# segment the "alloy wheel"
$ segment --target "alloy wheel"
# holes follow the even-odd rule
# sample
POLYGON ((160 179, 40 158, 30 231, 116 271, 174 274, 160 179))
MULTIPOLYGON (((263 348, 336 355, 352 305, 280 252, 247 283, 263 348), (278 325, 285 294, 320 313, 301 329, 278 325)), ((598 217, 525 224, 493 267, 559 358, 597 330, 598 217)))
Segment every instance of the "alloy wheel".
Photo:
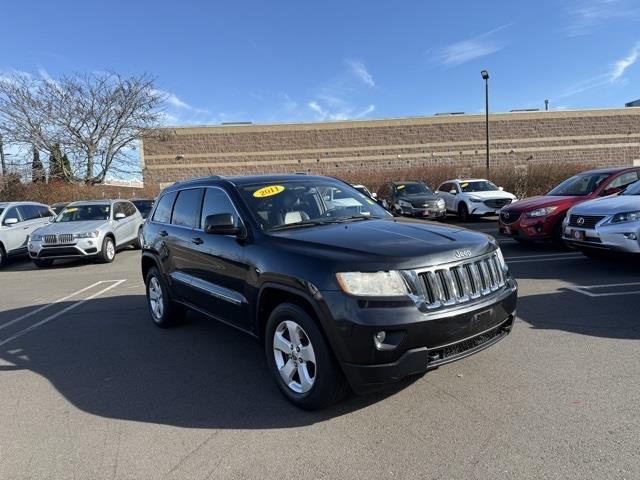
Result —
POLYGON ((273 338, 273 353, 278 371, 282 379, 289 389, 298 394, 307 393, 314 385, 317 371, 315 353, 309 337, 301 326, 292 320, 285 320, 280 323, 276 329, 273 338))
POLYGON ((161 286, 158 279, 155 276, 150 279, 148 290, 148 296, 150 307, 154 317, 159 320, 163 318, 164 308, 163 294, 161 286))
POLYGON ((108 259, 110 260, 114 258, 115 254, 115 246, 112 240, 108 239, 107 241, 106 248, 106 254, 108 259))

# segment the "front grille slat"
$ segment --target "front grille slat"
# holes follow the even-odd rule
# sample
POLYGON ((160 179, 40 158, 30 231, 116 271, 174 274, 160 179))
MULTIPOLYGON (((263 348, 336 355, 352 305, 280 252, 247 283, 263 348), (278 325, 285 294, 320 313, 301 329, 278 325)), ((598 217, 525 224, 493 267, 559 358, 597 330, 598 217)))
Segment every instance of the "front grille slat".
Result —
POLYGON ((494 209, 501 208, 511 203, 511 199, 490 199, 484 201, 484 204, 489 207, 494 209))
POLYGON ((588 215, 570 214, 569 226, 588 229, 593 229, 598 222, 605 218, 605 216, 599 215, 588 215))
POLYGON ((416 271, 417 277, 421 283, 419 290, 424 298, 424 302, 427 309, 432 309, 464 303, 493 294, 502 288, 507 282, 506 272, 502 270, 497 254, 493 253, 482 258, 467 261, 444 268, 440 266, 428 269, 416 271))
POLYGON ((512 224, 519 220, 520 216, 521 216, 521 212, 506 211, 502 210, 500 213, 500 217, 501 221, 505 224, 512 224))
POLYGON ((45 244, 57 244, 57 236, 55 235, 44 235, 43 239, 45 244))

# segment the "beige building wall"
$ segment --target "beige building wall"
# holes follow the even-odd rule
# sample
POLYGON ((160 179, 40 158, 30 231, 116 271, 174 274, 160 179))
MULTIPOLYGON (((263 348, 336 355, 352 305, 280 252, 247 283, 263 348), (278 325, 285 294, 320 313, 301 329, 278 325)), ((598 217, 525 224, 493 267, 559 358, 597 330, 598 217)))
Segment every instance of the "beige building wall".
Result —
MULTIPOLYGON (((164 184, 196 176, 220 174, 227 175, 285 172, 306 172, 336 175, 361 169, 391 170, 416 166, 447 165, 470 167, 485 165, 485 115, 447 116, 296 124, 169 127, 155 131, 142 143, 141 158, 145 183, 164 184)), ((562 162, 589 163, 605 166, 631 165, 640 158, 640 107, 597 110, 532 112, 493 114, 490 118, 492 165, 562 162)))

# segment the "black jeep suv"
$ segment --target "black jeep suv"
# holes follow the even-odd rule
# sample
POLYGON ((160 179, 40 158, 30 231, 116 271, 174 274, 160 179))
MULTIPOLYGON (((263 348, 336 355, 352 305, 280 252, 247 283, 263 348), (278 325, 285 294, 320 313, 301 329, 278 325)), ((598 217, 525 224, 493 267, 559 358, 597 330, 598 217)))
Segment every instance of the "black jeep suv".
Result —
POLYGON ((159 327, 175 324, 189 308, 244 330, 264 343, 267 363, 282 393, 295 404, 309 410, 337 402, 350 388, 360 394, 478 352, 505 337, 513 326, 517 295, 517 283, 512 279, 494 238, 457 227, 395 218, 371 199, 340 180, 304 174, 242 177, 208 177, 177 183, 162 191, 145 226, 142 265, 150 315, 159 327))

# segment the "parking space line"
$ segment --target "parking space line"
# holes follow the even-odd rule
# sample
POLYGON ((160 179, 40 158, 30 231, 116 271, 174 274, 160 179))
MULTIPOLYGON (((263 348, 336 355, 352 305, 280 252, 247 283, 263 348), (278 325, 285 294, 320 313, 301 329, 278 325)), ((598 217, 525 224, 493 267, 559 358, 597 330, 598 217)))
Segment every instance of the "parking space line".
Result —
MULTIPOLYGON (((65 298, 69 298, 90 288, 94 287, 98 284, 116 282, 111 285, 97 292, 82 300, 77 301, 60 311, 34 324, 27 328, 20 331, 4 340, 0 341, 0 347, 28 333, 41 326, 54 320, 64 314, 76 308, 106 292, 118 286, 126 281, 126 279, 122 279, 120 280, 110 280, 97 282, 94 284, 81 290, 65 298)), ((54 305, 65 300, 61 299, 51 304, 47 305, 48 306, 54 305)), ((22 319, 27 317, 23 316, 18 318, 22 319)), ((44 308, 40 308, 39 311, 45 310, 44 308)), ((30 313, 33 314, 38 313, 35 311, 30 313)))
POLYGON ((98 281, 88 286, 74 292, 64 297, 42 306, 21 316, 14 319, 0 326, 0 330, 8 327, 23 320, 41 312, 57 304, 65 301, 96 286, 105 282, 106 281, 98 281))
POLYGON ((568 289, 586 296, 593 297, 607 297, 612 296, 635 295, 640 294, 640 290, 627 291, 623 292, 595 293, 588 291, 589 289, 602 288, 628 287, 631 286, 640 286, 640 282, 631 282, 629 283, 623 283, 607 284, 599 285, 577 286, 571 286, 567 287, 568 289))

